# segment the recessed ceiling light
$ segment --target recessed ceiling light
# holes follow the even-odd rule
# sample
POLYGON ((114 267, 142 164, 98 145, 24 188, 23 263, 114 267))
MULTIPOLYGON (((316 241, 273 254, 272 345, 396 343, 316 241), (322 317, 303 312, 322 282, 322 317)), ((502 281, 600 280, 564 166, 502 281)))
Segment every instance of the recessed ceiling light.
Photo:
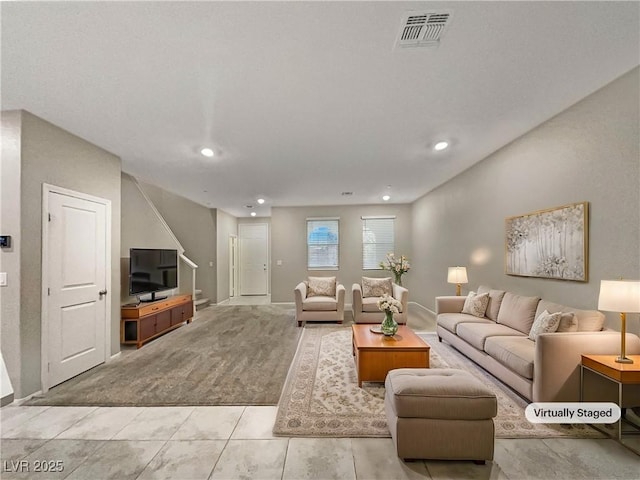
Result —
POLYGON ((389 201, 391 197, 389 196, 391 195, 385 195, 382 197, 383 201, 389 201))
POLYGON ((204 156, 209 158, 214 156, 214 151, 210 148, 205 148, 207 147, 200 149, 200 153, 204 156))
POLYGON ((264 204, 265 202, 266 201, 262 198, 258 198, 257 201, 258 204, 264 204))
POLYGON ((439 141, 441 142, 437 142, 434 146, 434 149, 437 151, 441 151, 445 149, 449 146, 449 143, 446 141, 439 141))
POLYGON ((253 217, 254 217, 258 214, 255 212, 251 212, 250 216, 251 215, 253 217))

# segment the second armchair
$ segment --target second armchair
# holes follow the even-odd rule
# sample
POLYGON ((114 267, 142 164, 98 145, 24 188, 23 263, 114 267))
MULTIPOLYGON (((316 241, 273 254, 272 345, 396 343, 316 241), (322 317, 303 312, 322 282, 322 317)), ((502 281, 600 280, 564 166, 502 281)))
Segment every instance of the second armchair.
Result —
POLYGON ((377 304, 379 297, 386 293, 393 297, 401 303, 400 313, 394 315, 396 322, 400 324, 407 324, 408 298, 408 289, 396 284, 389 278, 374 278, 362 277, 362 284, 355 283, 352 287, 352 304, 354 320, 355 323, 381 323, 384 318, 384 313, 379 310, 377 304))

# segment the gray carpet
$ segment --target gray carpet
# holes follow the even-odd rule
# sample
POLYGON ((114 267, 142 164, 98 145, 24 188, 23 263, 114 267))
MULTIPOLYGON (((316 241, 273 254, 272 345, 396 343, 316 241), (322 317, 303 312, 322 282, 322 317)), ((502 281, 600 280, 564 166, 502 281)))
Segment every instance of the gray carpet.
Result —
POLYGON ((125 353, 115 360, 99 366, 49 390, 45 395, 31 399, 26 405, 157 406, 180 405, 277 405, 302 329, 297 327, 292 308, 274 305, 253 306, 213 306, 197 313, 194 321, 148 343, 138 350, 125 353))

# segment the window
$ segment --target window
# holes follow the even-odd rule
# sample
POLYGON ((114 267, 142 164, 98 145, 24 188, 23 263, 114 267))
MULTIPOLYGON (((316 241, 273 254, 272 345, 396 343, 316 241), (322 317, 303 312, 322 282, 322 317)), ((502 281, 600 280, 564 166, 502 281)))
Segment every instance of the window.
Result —
POLYGON ((363 223, 363 235, 362 239, 363 245, 363 270, 370 270, 381 269, 380 264, 385 258, 387 253, 394 251, 394 229, 395 217, 362 217, 363 223))
POLYGON ((317 219, 307 219, 307 239, 308 269, 317 269, 328 270, 338 269, 339 263, 339 220, 336 218, 321 218, 317 219))

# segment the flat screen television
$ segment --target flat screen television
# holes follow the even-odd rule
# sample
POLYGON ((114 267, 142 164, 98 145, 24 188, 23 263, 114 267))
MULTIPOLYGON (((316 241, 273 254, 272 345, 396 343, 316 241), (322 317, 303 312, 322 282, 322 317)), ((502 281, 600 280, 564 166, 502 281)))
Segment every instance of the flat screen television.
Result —
POLYGON ((163 249, 154 249, 130 248, 129 275, 129 295, 134 296, 151 293, 151 298, 142 301, 153 301, 160 300, 167 297, 157 297, 156 292, 177 288, 178 282, 177 250, 163 249))

